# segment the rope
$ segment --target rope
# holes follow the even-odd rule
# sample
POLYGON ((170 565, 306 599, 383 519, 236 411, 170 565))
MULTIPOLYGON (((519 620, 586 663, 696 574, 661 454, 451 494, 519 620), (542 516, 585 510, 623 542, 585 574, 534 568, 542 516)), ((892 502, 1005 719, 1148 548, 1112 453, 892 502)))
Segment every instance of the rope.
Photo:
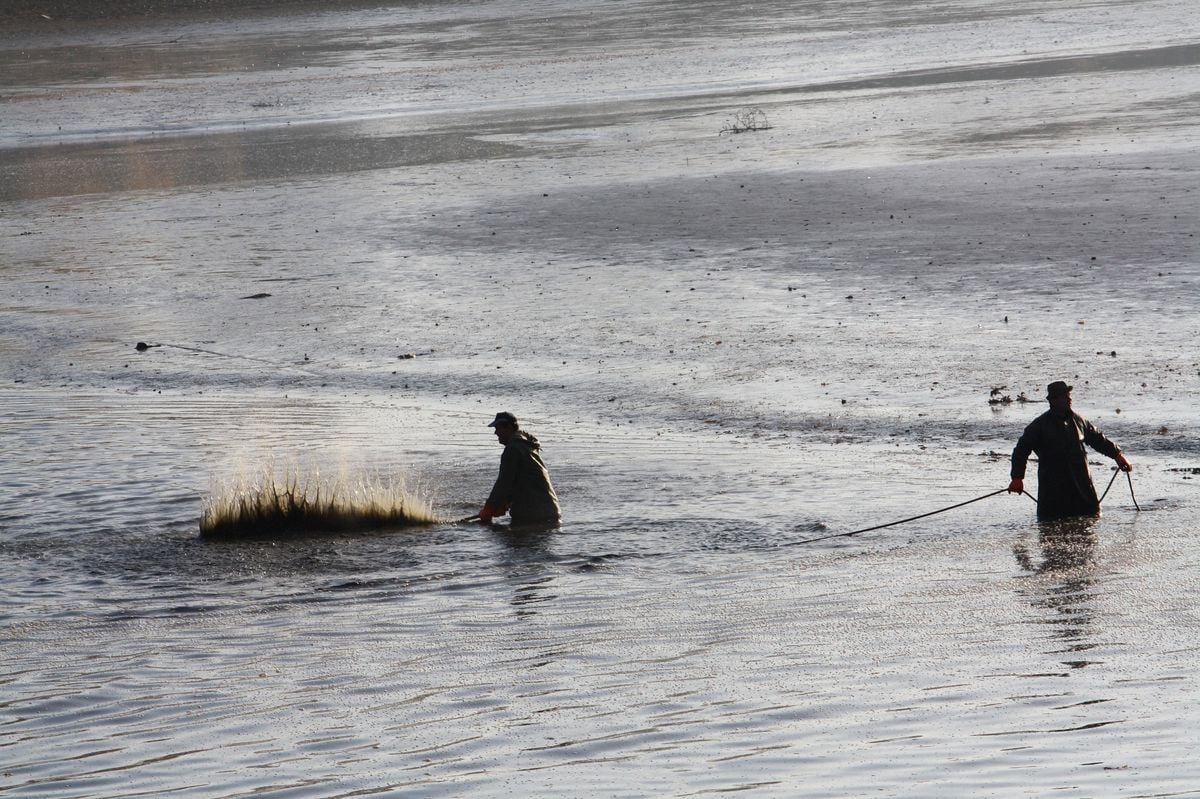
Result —
MULTIPOLYGON (((961 507, 1004 493, 1009 489, 1005 488, 950 506, 904 519, 844 533, 837 533, 794 542, 790 545, 801 545, 835 538, 852 536, 914 521, 961 507)), ((1141 510, 1134 495, 1131 476, 1129 472, 1125 472, 1127 479, 1132 500, 1136 509, 1141 510)), ((1102 502, 1112 486, 1120 469, 1114 470, 1113 476, 1099 500, 1102 502)), ((1021 493, 1028 497, 1037 504, 1037 497, 1024 490, 1021 493)))
POLYGON ((791 545, 801 545, 834 538, 851 536, 913 521, 968 505, 1006 492, 1008 488, 1005 488, 950 506, 908 518, 845 533, 832 534, 795 542, 791 545))
MULTIPOLYGON (((1140 512, 1141 508, 1137 502, 1132 483, 1131 472, 1125 472, 1130 492, 1131 498, 1136 510, 1140 512)), ((1114 474, 1104 492, 1099 499, 1101 503, 1115 481, 1116 478, 1121 471, 1119 467, 1114 467, 1114 474)))
POLYGON ((1129 472, 1125 472, 1130 491, 1131 497, 1136 510, 1140 512, 1140 507, 1137 503, 1132 484, 1131 473, 1129 472))
MULTIPOLYGON (((1105 490, 1099 498, 1098 503, 1102 503, 1108 492, 1111 488, 1119 472, 1119 469, 1115 469, 1112 477, 1108 485, 1105 490)), ((1132 486, 1131 491, 1132 493, 1132 486)))
MULTIPOLYGON (((805 539, 801 541, 793 541, 791 546, 798 546, 804 543, 814 543, 818 541, 827 541, 831 539, 845 539, 850 536, 890 527, 895 527, 896 524, 905 524, 927 516, 932 516, 983 500, 1008 491, 1007 487, 973 499, 969 499, 957 505, 953 505, 906 518, 902 518, 897 522, 889 522, 885 524, 877 524, 873 527, 865 527, 861 530, 853 530, 848 533, 835 533, 828 535, 819 535, 813 539, 805 539)), ((1133 506, 1140 511, 1141 507, 1133 492, 1133 478, 1126 470, 1126 479, 1129 483, 1129 499, 1133 499, 1133 506)), ((1100 496, 1100 501, 1109 496, 1109 489, 1116 480, 1122 469, 1118 468, 1112 471, 1112 477, 1108 486, 1100 496)), ((1032 499, 1034 505, 1038 505, 1038 498, 1029 492, 1022 491, 1028 498, 1032 499)))

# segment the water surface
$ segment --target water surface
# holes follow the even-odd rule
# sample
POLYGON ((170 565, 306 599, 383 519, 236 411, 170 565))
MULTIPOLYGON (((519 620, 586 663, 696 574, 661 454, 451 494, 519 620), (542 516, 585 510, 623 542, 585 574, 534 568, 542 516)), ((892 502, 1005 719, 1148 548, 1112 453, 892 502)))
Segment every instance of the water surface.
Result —
MULTIPOLYGON (((1198 281, 1196 117, 1198 32, 1187 3, 860 4, 546 3, 437 3, 333 12, 139 18, 79 26, 61 18, 0 31, 0 441, 0 652, 0 794, 16 796, 702 796, 1186 796, 1196 793, 1196 514, 1198 281), (205 542, 197 536, 203 502, 224 481, 278 467, 307 475, 394 474, 426 492, 444 519, 475 513, 489 489, 500 453, 485 423, 506 408, 541 440, 567 518, 561 529, 530 535, 463 524, 242 542, 205 542), (1039 527, 1029 498, 999 495, 895 527, 827 538, 987 496, 1007 484, 1007 453, 1053 379, 1074 383, 1076 406, 1124 448, 1137 468, 1111 485, 1100 520, 1039 527), (771 129, 730 136, 721 129, 742 107, 762 108, 771 129)), ((1103 490, 1112 464, 1095 454, 1092 475, 1103 490)))

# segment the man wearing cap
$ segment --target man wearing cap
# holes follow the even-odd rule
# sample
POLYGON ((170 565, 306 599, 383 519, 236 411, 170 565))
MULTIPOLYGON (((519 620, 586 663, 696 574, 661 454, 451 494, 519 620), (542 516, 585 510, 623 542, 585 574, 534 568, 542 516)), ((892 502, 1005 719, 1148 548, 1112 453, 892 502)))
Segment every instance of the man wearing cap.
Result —
POLYGON ((1047 386, 1047 400, 1051 408, 1029 424, 1019 439, 1012 454, 1011 482, 1007 490, 1011 493, 1022 493, 1027 460, 1032 451, 1038 455, 1038 485, 1037 514, 1039 519, 1048 520, 1074 516, 1094 516, 1100 513, 1099 503, 1087 463, 1085 444, 1115 460, 1120 469, 1127 472, 1132 470, 1132 466, 1120 449, 1087 420, 1071 410, 1071 386, 1062 381, 1055 381, 1047 386))
POLYGON ((481 522, 490 523, 493 518, 508 512, 514 525, 551 525, 560 522, 560 507, 546 467, 540 455, 540 445, 537 438, 520 429, 517 418, 509 412, 500 412, 488 426, 493 427, 499 443, 504 446, 499 473, 491 492, 479 515, 481 522))

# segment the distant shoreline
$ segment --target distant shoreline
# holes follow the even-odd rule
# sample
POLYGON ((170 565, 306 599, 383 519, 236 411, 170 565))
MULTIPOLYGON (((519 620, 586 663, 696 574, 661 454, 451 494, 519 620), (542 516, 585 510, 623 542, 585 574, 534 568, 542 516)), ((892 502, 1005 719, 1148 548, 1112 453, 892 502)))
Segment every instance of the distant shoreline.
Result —
POLYGON ((161 21, 174 18, 196 20, 218 16, 225 18, 285 12, 299 12, 306 13, 339 9, 354 9, 403 5, 405 0, 11 0, 0 5, 0 32, 34 32, 57 23, 122 23, 144 21, 161 21))

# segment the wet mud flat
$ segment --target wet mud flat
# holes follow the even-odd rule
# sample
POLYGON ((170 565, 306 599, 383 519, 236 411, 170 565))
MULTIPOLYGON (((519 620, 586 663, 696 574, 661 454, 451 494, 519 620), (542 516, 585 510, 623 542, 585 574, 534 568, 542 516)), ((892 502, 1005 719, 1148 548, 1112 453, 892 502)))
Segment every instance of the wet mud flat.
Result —
POLYGON ((222 17, 231 18, 331 11, 337 9, 345 11, 387 7, 387 3, 380 0, 102 0, 96 3, 85 0, 11 0, 0 7, 0 24, 4 29, 25 33, 67 29, 85 25, 104 25, 110 33, 121 27, 157 21, 175 22, 188 20, 203 21, 222 17))
POLYGON ((769 4, 421 5, 347 13, 148 20, 116 29, 57 28, 33 40, 4 39, 0 337, 0 434, 12 444, 0 464, 4 792, 19 796, 174 795, 698 795, 1185 795, 1196 786, 1196 529, 1197 269, 1194 38, 1176 3, 1108 4, 1088 11, 884 4, 839 12, 769 4), (203 542, 196 524, 213 480, 278 464, 312 478, 365 471, 413 478, 443 519, 477 511, 500 455, 485 424, 503 407, 540 438, 567 515, 561 530, 530 535, 457 524, 259 541, 203 542), (1007 484, 1007 454, 1051 378, 1076 384, 1076 406, 1130 453, 1141 513, 1118 482, 1092 524, 1038 527, 1028 498, 1000 496, 893 529, 802 544, 987 494, 1007 484), (763 108, 771 129, 722 135, 726 120, 743 107, 763 108), (996 389, 1032 403, 988 404, 996 389))

